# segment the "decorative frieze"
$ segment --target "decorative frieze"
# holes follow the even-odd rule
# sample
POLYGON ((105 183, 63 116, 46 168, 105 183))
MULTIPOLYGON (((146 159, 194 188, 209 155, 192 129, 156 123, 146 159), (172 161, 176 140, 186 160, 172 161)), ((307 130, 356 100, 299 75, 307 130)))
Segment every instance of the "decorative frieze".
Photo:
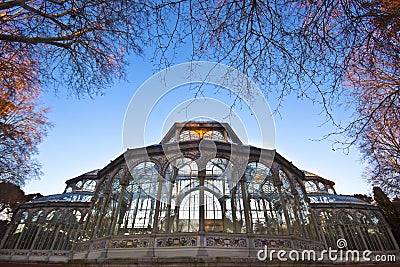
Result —
POLYGON ((91 249, 93 250, 96 250, 103 249, 107 247, 108 240, 100 240, 95 242, 94 241, 91 245, 91 249))
POLYGON ((30 254, 30 256, 46 256, 48 255, 48 251, 32 251, 30 254))
POLYGON ((69 256, 70 252, 62 251, 64 252, 52 252, 52 254, 50 255, 55 256, 62 257, 69 256))
POLYGON ((193 236, 183 236, 179 237, 160 237, 156 238, 156 247, 174 247, 197 246, 197 237, 193 236))
POLYGON ((90 246, 90 243, 88 242, 79 242, 75 244, 74 251, 85 251, 89 250, 90 246))
POLYGON ((232 247, 243 248, 247 247, 247 240, 246 238, 238 237, 206 237, 206 246, 211 247, 232 247))
POLYGON ((134 238, 132 239, 128 239, 116 240, 114 239, 110 240, 109 244, 109 248, 142 248, 151 247, 152 245, 150 238, 134 238))
POLYGON ((269 248, 290 248, 291 246, 290 242, 289 240, 273 239, 269 239, 255 238, 254 241, 254 246, 257 248, 262 248, 266 246, 269 248))
POLYGON ((17 251, 13 254, 19 256, 23 256, 28 255, 28 252, 21 251, 17 251))

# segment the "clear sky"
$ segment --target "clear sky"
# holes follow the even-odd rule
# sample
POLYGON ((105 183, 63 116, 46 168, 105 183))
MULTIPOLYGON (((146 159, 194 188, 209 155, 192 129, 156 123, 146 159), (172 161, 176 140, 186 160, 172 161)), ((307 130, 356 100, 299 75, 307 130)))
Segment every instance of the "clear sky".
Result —
MULTIPOLYGON (((127 81, 118 82, 108 89, 103 96, 81 99, 66 96, 65 91, 60 89, 57 96, 53 91, 44 92, 43 103, 52 108, 48 116, 54 126, 39 148, 38 159, 41 163, 44 174, 41 179, 28 182, 23 189, 26 193, 34 193, 39 192, 45 195, 60 193, 64 190, 66 180, 95 169, 101 169, 118 156, 124 151, 122 136, 125 112, 133 95, 143 82, 150 78, 154 72, 153 65, 141 59, 133 58, 127 71, 127 81)), ((309 101, 299 100, 294 96, 288 96, 280 109, 280 115, 275 116, 276 148, 278 152, 300 169, 307 170, 334 181, 336 185, 336 191, 341 194, 370 193, 370 186, 361 178, 363 167, 359 160, 359 155, 356 148, 351 149, 350 153, 346 154, 339 150, 334 152, 329 141, 313 141, 334 130, 328 125, 320 126, 324 121, 324 117, 320 113, 320 106, 314 105, 309 101)), ((157 105, 149 118, 149 124, 147 131, 146 142, 150 144, 159 142, 163 132, 163 123, 170 112, 186 99, 193 98, 194 92, 183 87, 176 90, 162 99, 157 105)), ((219 90, 217 96, 210 92, 209 97, 214 97, 222 102, 230 97, 219 90)), ((249 114, 248 109, 244 108, 238 111, 238 116, 245 119, 249 114)), ((274 96, 270 95, 268 100, 273 102, 274 96)), ((245 129, 250 133, 258 129, 245 129)), ((344 113, 340 116, 345 117, 349 115, 344 113)))

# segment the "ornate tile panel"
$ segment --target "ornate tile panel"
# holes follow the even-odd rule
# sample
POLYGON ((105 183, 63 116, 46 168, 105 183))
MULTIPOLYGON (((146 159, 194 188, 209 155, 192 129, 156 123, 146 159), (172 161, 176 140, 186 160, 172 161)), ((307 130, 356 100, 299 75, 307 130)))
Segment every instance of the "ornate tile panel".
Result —
POLYGON ((197 237, 195 236, 185 236, 183 237, 160 237, 156 238, 156 247, 162 247, 191 246, 197 246, 197 237))
POLYGON ((150 238, 134 238, 132 239, 114 239, 110 240, 109 244, 109 248, 142 248, 151 247, 152 245, 150 238))
POLYGON ((28 255, 28 252, 17 251, 13 254, 16 255, 21 256, 28 255))
POLYGON ((47 256, 48 252, 46 251, 33 251, 29 254, 32 256, 47 256))
POLYGON ((109 240, 101 240, 99 241, 93 242, 91 245, 91 249, 94 250, 103 249, 107 247, 108 241, 109 240))
POLYGON ((76 243, 74 250, 75 251, 79 251, 77 252, 89 250, 90 247, 90 243, 88 242, 83 242, 81 243, 76 243))
POLYGON ((71 253, 68 252, 52 252, 52 256, 67 256, 71 253))
POLYGON ((290 248, 290 242, 289 240, 271 239, 267 239, 255 238, 254 241, 254 246, 257 248, 262 248, 265 246, 269 247, 270 248, 290 248))
POLYGON ((238 237, 206 237, 206 246, 213 247, 236 247, 243 248, 247 247, 247 242, 246 238, 238 237))

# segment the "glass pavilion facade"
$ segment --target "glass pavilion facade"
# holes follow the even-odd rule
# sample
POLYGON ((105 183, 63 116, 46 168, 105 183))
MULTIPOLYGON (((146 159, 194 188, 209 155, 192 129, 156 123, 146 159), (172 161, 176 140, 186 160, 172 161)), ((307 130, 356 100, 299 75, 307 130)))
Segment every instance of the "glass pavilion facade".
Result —
POLYGON ((91 172, 67 181, 67 187, 63 194, 44 197, 22 205, 17 209, 11 225, 1 244, 0 260, 15 261, 85 262, 89 263, 110 262, 137 263, 138 259, 146 258, 157 262, 184 259, 193 264, 200 258, 210 260, 223 257, 231 265, 237 262, 258 263, 257 252, 267 246, 271 249, 321 250, 336 247, 336 240, 343 238, 348 242, 348 249, 398 252, 398 246, 378 207, 369 204, 353 197, 336 194, 333 182, 301 170, 276 152, 273 163, 264 161, 260 154, 271 152, 256 147, 244 146, 228 124, 213 122, 189 122, 175 124, 159 144, 140 149, 130 149, 99 171, 91 172), (242 147, 247 147, 249 152, 244 158, 232 156, 232 151, 242 147))

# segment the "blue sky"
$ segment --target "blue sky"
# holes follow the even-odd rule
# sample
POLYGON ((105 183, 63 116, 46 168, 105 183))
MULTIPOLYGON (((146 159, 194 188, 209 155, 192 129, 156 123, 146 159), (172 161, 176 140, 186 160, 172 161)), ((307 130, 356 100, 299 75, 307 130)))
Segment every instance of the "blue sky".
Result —
MULTIPOLYGON (((42 163, 44 175, 41 179, 31 181, 23 188, 26 193, 34 193, 39 192, 45 195, 60 193, 64 190, 66 180, 77 176, 85 172, 102 168, 124 151, 122 136, 125 112, 133 95, 143 82, 150 78, 154 72, 153 65, 141 59, 133 58, 127 72, 127 81, 120 81, 105 91, 105 95, 93 98, 77 99, 66 95, 65 91, 60 89, 57 96, 52 90, 45 92, 43 100, 44 104, 52 108, 48 116, 54 126, 39 148, 38 160, 42 163)), ((359 160, 359 155, 355 147, 347 155, 340 150, 333 151, 330 141, 313 141, 334 130, 328 125, 320 126, 324 121, 324 117, 320 113, 321 107, 305 100, 299 100, 294 96, 288 96, 280 109, 280 116, 275 116, 276 150, 300 169, 308 170, 335 182, 337 192, 343 194, 370 193, 370 186, 361 178, 363 167, 359 160)), ((149 118, 146 140, 148 144, 159 142, 163 131, 163 123, 170 112, 180 103, 186 99, 192 98, 194 92, 184 87, 175 90, 160 101, 157 105, 149 118)), ((208 96, 223 101, 230 98, 220 90, 216 96, 211 90, 208 96)), ((247 122, 248 108, 238 109, 238 116, 247 122)), ((347 117, 347 113, 340 113, 340 117, 347 117)), ((270 95, 268 100, 273 102, 274 96, 270 95)), ((258 129, 245 129, 251 133, 258 129)))

